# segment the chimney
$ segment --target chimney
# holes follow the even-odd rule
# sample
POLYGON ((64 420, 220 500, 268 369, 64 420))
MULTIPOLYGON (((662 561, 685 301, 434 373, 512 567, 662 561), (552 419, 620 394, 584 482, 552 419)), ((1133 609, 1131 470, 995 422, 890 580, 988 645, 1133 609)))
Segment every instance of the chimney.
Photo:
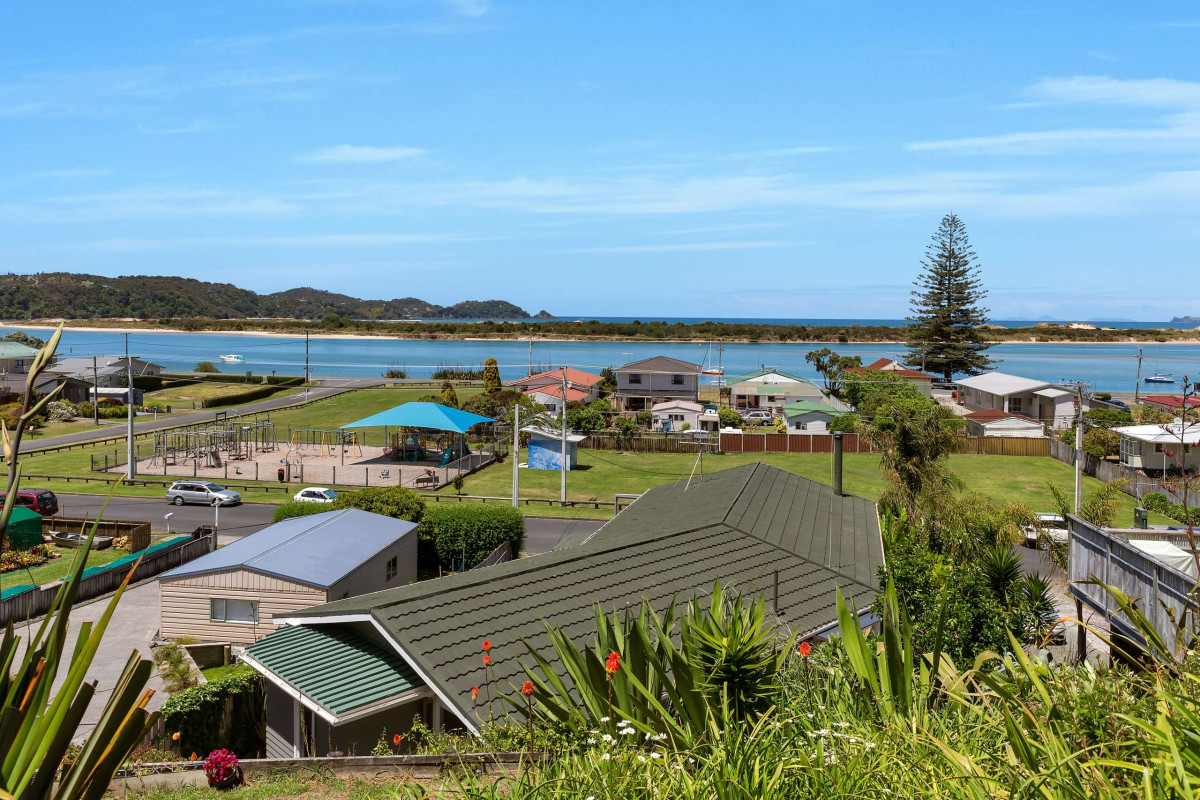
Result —
POLYGON ((836 496, 844 496, 842 485, 843 461, 843 433, 839 431, 833 433, 833 491, 836 496))

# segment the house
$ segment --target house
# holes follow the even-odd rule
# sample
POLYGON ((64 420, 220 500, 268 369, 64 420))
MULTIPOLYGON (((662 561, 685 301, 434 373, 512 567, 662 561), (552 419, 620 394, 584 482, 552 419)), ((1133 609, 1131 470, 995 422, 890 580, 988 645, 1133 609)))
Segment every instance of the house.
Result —
MULTIPOLYGON (((588 403, 598 398, 603 376, 568 367, 566 371, 566 377, 568 390, 575 390, 583 392, 586 396, 578 402, 588 403)), ((563 381, 563 370, 559 369, 534 374, 513 382, 510 385, 526 394, 531 394, 531 391, 545 387, 554 387, 558 389, 558 396, 561 397, 561 389, 563 381)))
POLYGON ((760 370, 730 378, 725 384, 729 387, 731 407, 740 412, 755 410, 768 410, 777 413, 788 403, 804 400, 820 402, 824 396, 822 389, 812 382, 771 367, 764 367, 760 370))
MULTIPOLYGON (((551 414, 558 415, 563 404, 563 390, 561 385, 548 385, 527 390, 523 394, 546 408, 551 414)), ((595 398, 587 391, 568 386, 566 392, 566 398, 568 402, 575 402, 586 403, 595 398)))
POLYGON ((967 433, 973 436, 1021 438, 1045 438, 1045 428, 1043 423, 1035 419, 1019 414, 992 409, 987 409, 966 414, 964 418, 968 424, 967 433))
POLYGON ((903 378, 914 386, 926 397, 932 397, 932 385, 939 377, 921 371, 907 368, 893 359, 881 358, 870 364, 862 367, 856 367, 846 368, 845 372, 862 375, 872 370, 883 371, 895 374, 903 378))
POLYGON ((700 419, 706 410, 704 406, 696 402, 684 400, 675 400, 656 404, 651 408, 653 430, 667 432, 680 432, 686 430, 702 430, 700 419))
POLYGON ((807 400, 803 400, 787 404, 783 408, 783 414, 789 431, 802 431, 812 433, 823 433, 828 431, 831 422, 845 412, 833 408, 823 403, 807 400))
MULTIPOLYGON (((1184 406, 1183 396, 1161 394, 1141 396, 1138 403, 1149 407, 1170 412, 1178 418, 1184 406)), ((1200 397, 1189 397, 1187 403, 1188 410, 1194 413, 1200 407, 1200 397)))
POLYGON ((664 356, 659 356, 629 363, 617 368, 617 389, 613 396, 617 410, 633 412, 650 410, 655 404, 672 400, 698 400, 699 377, 703 370, 700 365, 664 356))
POLYGON ((24 375, 27 371, 38 351, 34 348, 18 342, 0 340, 0 375, 24 375))
MULTIPOLYGON (((59 360, 46 370, 55 374, 68 376, 102 388, 117 388, 125 386, 127 378, 127 364, 125 356, 113 356, 99 355, 94 358, 88 357, 71 357, 59 360)), ((130 357, 129 361, 134 376, 149 375, 160 375, 163 369, 160 365, 135 357, 130 357)))
POLYGON ((595 609, 636 608, 644 600, 661 613, 668 603, 710 593, 715 581, 749 595, 764 597, 773 616, 804 639, 826 634, 837 626, 835 591, 839 586, 868 616, 884 556, 876 507, 869 499, 835 494, 830 487, 763 464, 750 464, 653 488, 596 532, 571 536, 551 552, 296 612, 284 620, 288 625, 247 649, 244 660, 266 677, 266 731, 268 754, 367 752, 385 726, 389 733, 416 714, 435 731, 447 726, 478 733, 481 720, 518 713, 494 697, 525 679, 517 660, 528 658, 527 645, 550 656, 549 624, 580 645, 593 641, 595 609), (481 664, 483 641, 490 641, 490 669, 481 664), (493 686, 473 701, 472 686, 493 686))
MULTIPOLYGON (((521 430, 529 434, 527 465, 529 469, 562 471, 564 437, 562 431, 530 427, 521 430)), ((578 464, 578 444, 587 437, 581 434, 566 433, 566 444, 567 470, 575 469, 578 464)))
POLYGON ((1147 424, 1112 428, 1120 437, 1120 463, 1124 466, 1157 475, 1178 467, 1180 460, 1188 471, 1200 468, 1200 448, 1195 447, 1200 441, 1200 423, 1177 421, 1166 425, 1147 424))
POLYGON ((193 637, 206 641, 224 641, 243 645, 258 640, 276 627, 280 616, 324 603, 403 585, 417 579, 417 536, 415 523, 354 509, 324 512, 280 521, 157 577, 160 585, 160 635, 165 638, 193 637))
MULTIPOLYGON (((1075 404, 1076 394, 1050 383, 999 372, 992 372, 958 380, 957 402, 970 410, 998 410, 1023 415, 1057 430, 1071 427, 1076 418, 1075 404)), ((1092 406, 1086 394, 1083 399, 1083 411, 1087 411, 1092 406)))

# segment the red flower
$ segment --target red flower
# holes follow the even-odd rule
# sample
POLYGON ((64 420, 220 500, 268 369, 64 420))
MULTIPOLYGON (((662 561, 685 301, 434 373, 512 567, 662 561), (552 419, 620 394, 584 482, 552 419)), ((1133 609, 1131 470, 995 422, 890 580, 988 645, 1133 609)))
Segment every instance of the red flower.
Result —
POLYGON ((526 680, 521 687, 521 694, 527 698, 531 698, 535 692, 535 688, 531 681, 526 680))
POLYGON ((402 738, 398 733, 393 736, 393 744, 396 746, 400 746, 402 738))
POLYGON ((490 651, 491 645, 489 640, 484 640, 482 647, 483 651, 486 652, 490 651))
POLYGON ((483 664, 485 667, 490 666, 491 663, 491 659, 489 655, 485 655, 483 658, 483 664))
POLYGON ((621 659, 619 653, 613 650, 608 657, 605 664, 605 671, 610 680, 612 675, 619 671, 621 663, 621 659))
POLYGON ((477 699, 480 690, 478 686, 476 686, 471 688, 471 695, 473 699, 477 699))
POLYGON ((811 654, 811 646, 809 642, 803 641, 799 646, 799 654, 804 658, 808 658, 811 654))

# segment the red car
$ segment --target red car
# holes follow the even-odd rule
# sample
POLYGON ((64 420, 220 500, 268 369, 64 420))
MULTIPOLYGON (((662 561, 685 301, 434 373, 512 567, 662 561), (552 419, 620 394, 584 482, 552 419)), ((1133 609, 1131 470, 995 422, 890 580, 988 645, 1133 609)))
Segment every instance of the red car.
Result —
MULTIPOLYGON (((52 516, 58 513, 59 507, 56 495, 51 490, 37 489, 19 489, 14 502, 14 506, 24 506, 43 516, 52 516)), ((6 497, 5 493, 0 493, 0 504, 5 501, 6 497)))

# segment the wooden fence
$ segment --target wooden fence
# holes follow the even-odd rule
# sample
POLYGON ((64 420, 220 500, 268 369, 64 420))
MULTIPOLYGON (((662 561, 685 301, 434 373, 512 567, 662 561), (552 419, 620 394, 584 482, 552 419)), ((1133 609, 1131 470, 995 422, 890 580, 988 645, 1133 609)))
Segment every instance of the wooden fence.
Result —
POLYGON ((715 451, 718 447, 718 434, 704 435, 693 433, 670 434, 656 433, 639 433, 627 438, 611 431, 596 431, 588 434, 579 444, 580 448, 587 449, 644 453, 695 453, 700 450, 715 451))
MULTIPOLYGON (((1159 493, 1172 505, 1183 505, 1183 497, 1165 490, 1159 481, 1133 469, 1083 452, 1082 473, 1108 483, 1125 480, 1121 488, 1123 492, 1140 500, 1148 494, 1159 493)), ((1075 462, 1075 451, 1073 447, 1057 439, 1051 439, 1050 444, 1050 456, 1059 461, 1073 466, 1075 462)), ((1200 498, 1194 490, 1188 498, 1192 507, 1200 505, 1200 498)))
MULTIPOLYGON (((615 450, 642 453, 694 453, 702 449, 732 453, 832 453, 833 437, 827 433, 796 433, 722 432, 705 439, 693 434, 662 434, 642 433, 624 440, 612 433, 601 431, 588 434, 579 446, 586 449, 615 450)), ((963 436, 956 439, 955 452, 959 454, 1045 457, 1050 455, 1050 440, 1042 438, 974 437, 963 436)), ((867 438, 847 432, 843 437, 844 453, 875 453, 867 438)))
MULTIPOLYGON (((832 453, 834 436, 827 434, 781 433, 729 433, 721 432, 720 437, 720 450, 727 453, 832 453)), ((856 434, 844 434, 842 440, 844 453, 869 453, 873 451, 867 439, 856 434)))
POLYGON ((1113 586, 1137 601, 1138 608, 1150 619, 1159 635, 1168 643, 1176 643, 1176 624, 1186 625, 1195 622, 1196 606, 1189 596, 1195 582, 1190 576, 1156 560, 1130 545, 1128 541, 1071 515, 1067 518, 1070 534, 1068 574, 1071 592, 1075 597, 1106 616, 1117 631, 1144 645, 1144 640, 1104 588, 1093 581, 1113 586))
MULTIPOLYGON (((159 574, 212 551, 215 547, 215 536, 211 526, 201 526, 194 533, 191 539, 155 552, 142 559, 134 570, 130 584, 159 574)), ((57 581, 8 598, 0 602, 0 624, 24 622, 42 616, 50 609, 62 583, 57 581)), ((116 590, 128 574, 128 569, 118 567, 100 571, 80 580, 76 598, 77 603, 98 597, 116 590)))
POLYGON ((130 537, 130 552, 136 552, 151 546, 151 523, 143 521, 103 520, 58 516, 42 518, 42 533, 47 534, 51 532, 68 533, 76 533, 85 536, 96 526, 96 535, 110 537, 130 537))

